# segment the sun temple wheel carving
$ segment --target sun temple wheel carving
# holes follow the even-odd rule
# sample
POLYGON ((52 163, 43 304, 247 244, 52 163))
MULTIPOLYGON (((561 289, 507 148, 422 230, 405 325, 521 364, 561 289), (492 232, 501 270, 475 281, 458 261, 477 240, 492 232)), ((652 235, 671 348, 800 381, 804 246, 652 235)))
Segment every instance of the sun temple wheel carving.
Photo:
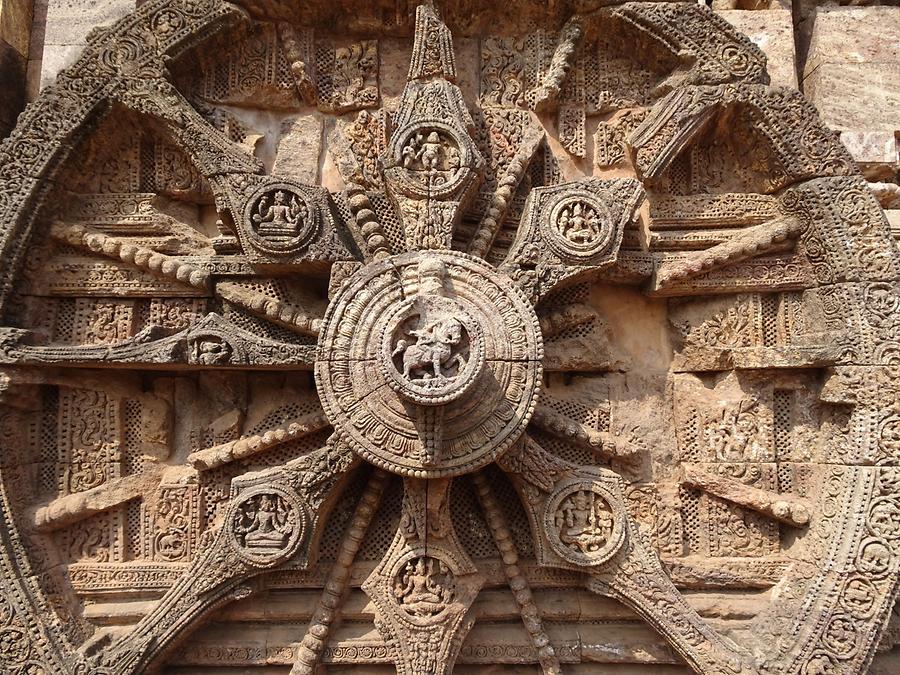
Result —
POLYGON ((517 439, 528 422, 540 390, 542 345, 538 320, 529 302, 511 282, 474 257, 455 251, 408 252, 367 266, 345 282, 326 313, 316 377, 325 410, 361 456, 390 471, 423 478, 467 473, 493 460, 517 439))
POLYGON ((511 7, 448 0, 410 12, 357 2, 352 9, 258 1, 148 0, 130 18, 91 35, 84 55, 30 106, 0 150, 0 429, 5 443, 0 465, 0 672, 135 675, 164 668, 203 674, 208 667, 312 675, 329 666, 395 667, 401 675, 450 674, 456 665, 536 667, 555 675, 571 664, 636 672, 680 664, 711 675, 867 672, 896 595, 900 545, 900 384, 900 257, 882 212, 845 152, 799 94, 769 87, 762 53, 708 9, 687 3, 622 3, 512 3, 511 7))

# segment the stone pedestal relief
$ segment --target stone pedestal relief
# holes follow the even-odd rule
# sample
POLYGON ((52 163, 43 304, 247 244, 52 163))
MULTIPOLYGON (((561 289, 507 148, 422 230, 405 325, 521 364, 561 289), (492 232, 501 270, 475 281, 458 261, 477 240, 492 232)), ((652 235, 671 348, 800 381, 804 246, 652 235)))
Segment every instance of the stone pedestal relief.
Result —
POLYGON ((0 423, 0 671, 19 674, 292 673, 604 672, 802 675, 867 673, 878 649, 892 649, 900 548, 900 258, 883 213, 845 150, 798 92, 769 86, 763 53, 707 8, 685 3, 402 3, 149 0, 115 26, 91 32, 83 56, 29 107, 0 149, 0 423))

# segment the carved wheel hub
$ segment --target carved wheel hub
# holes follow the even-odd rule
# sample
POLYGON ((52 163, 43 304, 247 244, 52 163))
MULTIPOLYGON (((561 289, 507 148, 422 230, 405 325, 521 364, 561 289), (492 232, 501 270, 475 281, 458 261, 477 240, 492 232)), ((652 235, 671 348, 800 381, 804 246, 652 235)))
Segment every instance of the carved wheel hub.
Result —
POLYGON ((365 266, 344 284, 326 311, 315 370, 317 387, 330 421, 349 439, 355 452, 365 459, 396 474, 432 479, 474 471, 497 458, 520 436, 532 415, 541 385, 542 342, 539 325, 532 306, 518 288, 479 259, 458 252, 430 251, 403 254, 365 266))

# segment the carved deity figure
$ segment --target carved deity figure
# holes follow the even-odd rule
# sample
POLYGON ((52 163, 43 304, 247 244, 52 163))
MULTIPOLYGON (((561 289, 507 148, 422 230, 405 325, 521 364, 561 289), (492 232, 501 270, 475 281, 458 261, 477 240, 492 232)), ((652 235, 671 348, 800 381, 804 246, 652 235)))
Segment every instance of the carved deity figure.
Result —
POLYGON ((452 171, 458 169, 461 163, 459 150, 444 138, 436 130, 426 133, 417 133, 408 140, 401 151, 401 162, 404 168, 414 171, 424 171, 432 174, 442 171, 452 171))
POLYGON ((219 339, 213 338, 203 338, 195 341, 193 345, 193 358, 196 363, 209 366, 216 365, 222 365, 228 363, 231 357, 231 347, 225 342, 219 339))
POLYGON ((429 556, 422 556, 407 562, 394 581, 394 596, 402 607, 412 615, 423 617, 438 615, 453 600, 455 593, 452 573, 443 561, 429 556))
POLYGON ((304 208, 295 194, 288 203, 287 193, 279 189, 274 195, 273 202, 269 203, 268 195, 264 195, 259 202, 258 213, 253 216, 254 222, 258 224, 258 233, 262 236, 295 236, 302 227, 304 208))
POLYGON ((575 552, 587 555, 597 552, 606 544, 612 534, 613 524, 612 514, 602 498, 587 490, 579 490, 564 499, 556 512, 556 525, 561 541, 575 552))
POLYGON ((121 316, 120 307, 113 303, 98 302, 86 331, 87 342, 91 344, 108 343, 115 343, 127 337, 127 321, 123 321, 121 316))
POLYGON ((435 258, 427 258, 419 264, 419 295, 423 298, 415 327, 407 330, 406 334, 415 341, 405 337, 398 340, 393 350, 392 357, 402 356, 402 372, 405 378, 422 380, 453 379, 468 363, 462 351, 466 331, 461 321, 444 308, 436 307, 427 301, 427 297, 443 295, 444 283, 447 273, 444 263, 435 258))
POLYGON ((557 225, 559 232, 569 241, 580 244, 588 244, 600 238, 600 219, 592 207, 577 202, 561 210, 557 225))
POLYGON ((716 459, 722 461, 745 461, 753 458, 751 452, 759 431, 759 427, 755 413, 755 404, 746 405, 742 401, 734 411, 724 410, 720 420, 707 429, 707 437, 711 448, 716 459))
POLYGON ((421 161, 424 168, 429 171, 434 171, 438 169, 444 154, 444 150, 437 132, 431 132, 422 146, 419 152, 421 161))
POLYGON ((466 361, 462 354, 456 352, 455 347, 461 343, 464 329, 460 321, 453 316, 442 316, 432 321, 421 315, 418 327, 409 331, 410 335, 417 339, 413 344, 401 338, 393 353, 393 357, 402 354, 403 360, 403 375, 408 378, 417 379, 451 378, 456 376, 448 373, 455 364, 457 374, 465 367, 466 361))
POLYGON ((249 548, 283 548, 288 540, 292 524, 287 510, 280 505, 277 497, 267 494, 262 494, 256 502, 256 508, 252 508, 253 502, 248 502, 242 514, 242 522, 236 526, 237 533, 243 535, 244 545, 249 548))
POLYGON ((402 149, 402 158, 401 158, 403 167, 407 169, 412 169, 416 166, 418 159, 418 149, 422 141, 422 134, 417 134, 406 143, 402 149))

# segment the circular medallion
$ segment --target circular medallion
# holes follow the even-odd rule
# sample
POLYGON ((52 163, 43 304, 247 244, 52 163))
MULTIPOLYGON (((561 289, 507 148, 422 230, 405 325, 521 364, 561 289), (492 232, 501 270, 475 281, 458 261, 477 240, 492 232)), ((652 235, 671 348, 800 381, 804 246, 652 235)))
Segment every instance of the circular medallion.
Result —
POLYGON ((391 148, 391 160, 397 169, 402 169, 401 173, 394 172, 403 192, 413 196, 440 199, 457 190, 466 181, 473 158, 467 144, 454 127, 441 120, 419 120, 395 132, 391 148))
POLYGON ((283 489, 273 486, 260 486, 241 493, 230 506, 226 519, 226 526, 229 530, 231 544, 241 558, 257 567, 268 567, 279 563, 291 556, 305 536, 309 521, 305 507, 292 495, 283 489))
POLYGON ((411 554, 402 557, 393 569, 391 595, 393 601, 408 619, 414 623, 420 624, 429 623, 441 615, 456 599, 457 593, 455 576, 449 564, 440 558, 432 555, 422 555, 411 554))
POLYGON ((618 503, 610 492, 598 482, 584 480, 564 485, 547 502, 544 518, 548 540, 556 553, 569 562, 579 566, 594 566, 604 563, 614 555, 624 540, 624 513, 614 505, 618 503))
POLYGON ((367 266, 350 279, 332 301, 325 316, 316 365, 316 383, 326 412, 335 427, 362 458, 395 473, 424 478, 457 475, 475 470, 499 456, 521 435, 531 416, 541 384, 542 343, 538 322, 530 303, 514 285, 482 261, 462 253, 446 251, 405 253, 367 266))
POLYGON ((545 225, 548 231, 547 241, 557 254, 564 258, 587 264, 592 259, 602 254, 611 246, 616 230, 613 226, 612 217, 608 209, 590 192, 583 190, 568 191, 550 207, 549 218, 545 225))
POLYGON ((379 364, 389 385, 404 398, 423 405, 439 405, 458 399, 471 389, 483 369, 485 360, 484 337, 480 324, 455 300, 439 296, 417 296, 400 303, 388 317, 382 340, 382 352, 379 364))
POLYGON ((246 202, 244 217, 250 237, 250 243, 258 250, 274 254, 286 254, 296 252, 308 243, 319 229, 318 212, 311 198, 299 187, 286 182, 268 183, 256 190, 246 202))

